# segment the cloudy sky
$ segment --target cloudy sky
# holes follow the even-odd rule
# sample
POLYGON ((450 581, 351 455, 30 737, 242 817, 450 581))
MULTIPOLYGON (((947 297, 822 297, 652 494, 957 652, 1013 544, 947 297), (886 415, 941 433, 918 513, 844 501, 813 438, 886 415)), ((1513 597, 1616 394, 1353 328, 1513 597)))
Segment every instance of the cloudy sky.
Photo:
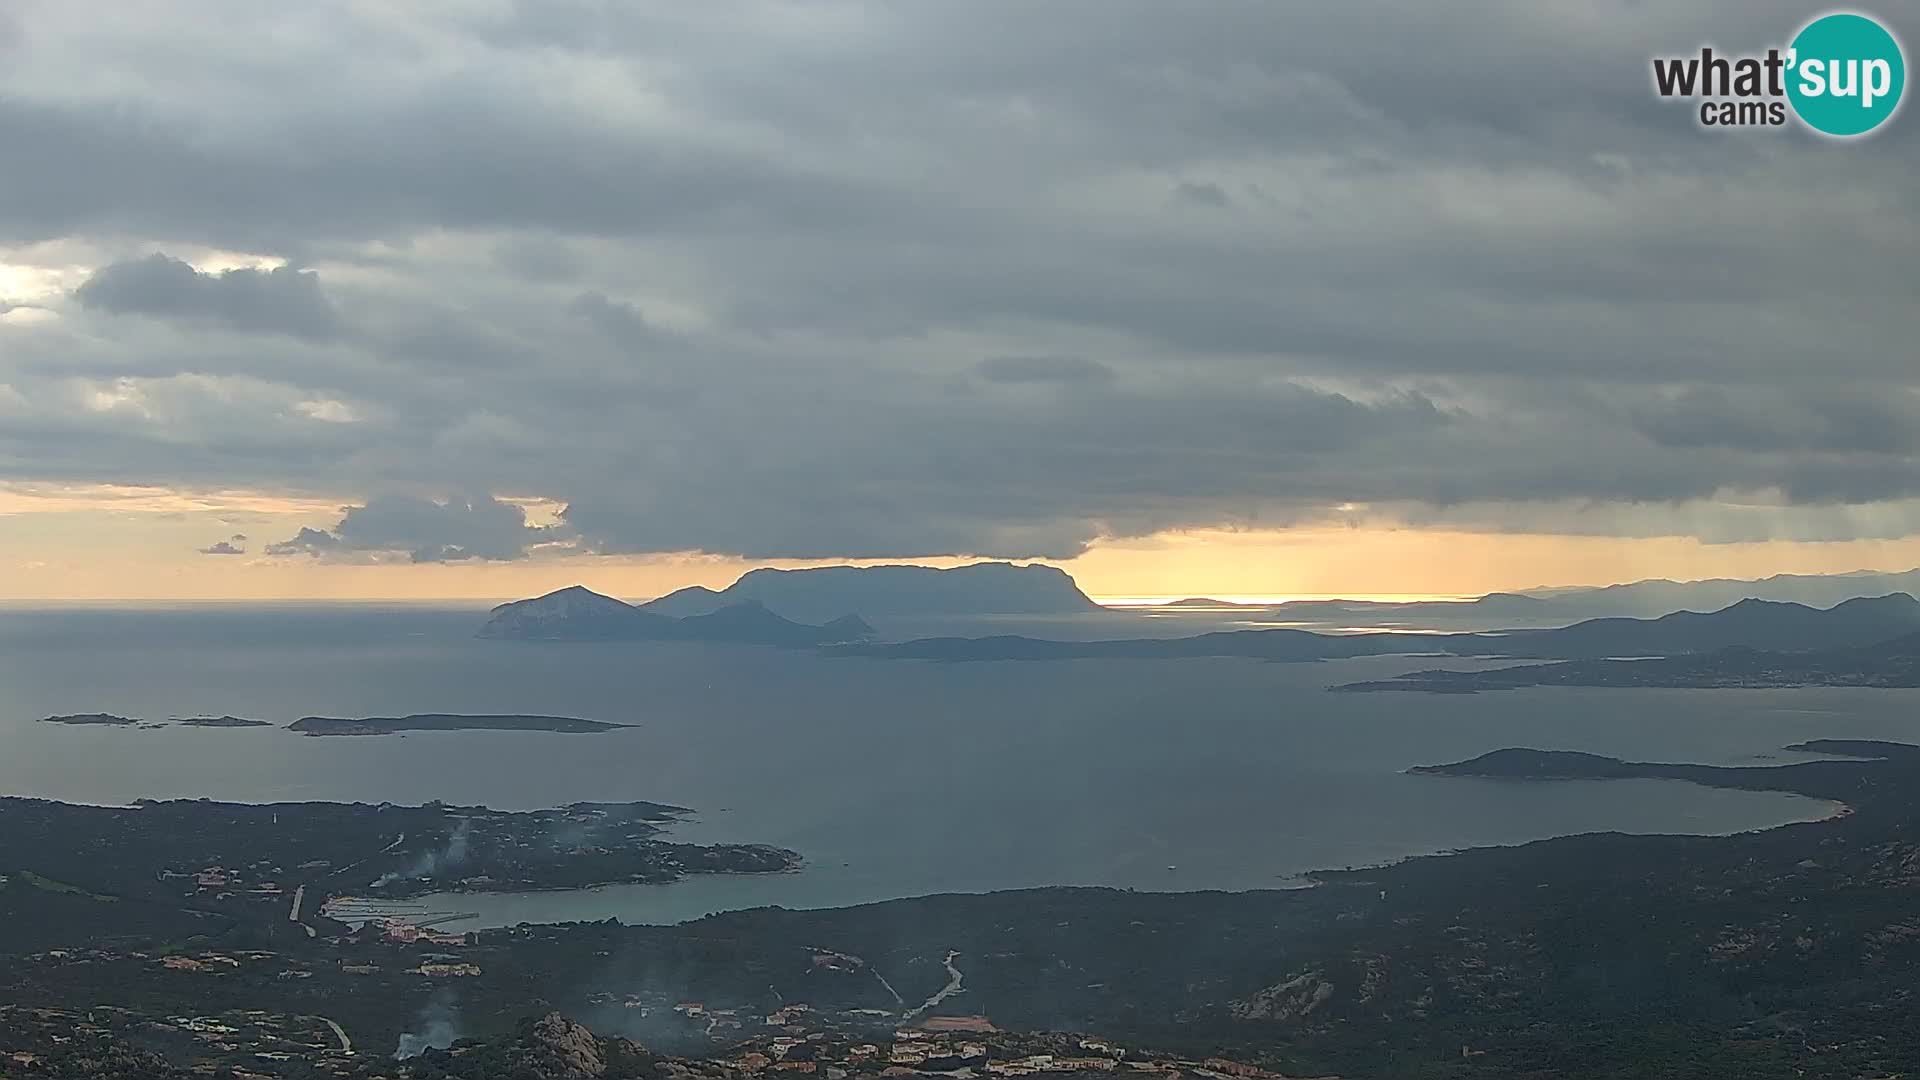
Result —
MULTIPOLYGON (((1781 45, 1815 9, 1771 0, 1324 3, 1031 0, 679 3, 481 0, 133 3, 7 0, 0 26, 0 597, 511 596, 577 580, 634 596, 730 577, 747 563, 989 556, 1062 561, 1097 594, 1452 593, 1547 583, 1920 565, 1920 123, 1909 109, 1871 139, 1840 144, 1793 131, 1709 131, 1649 90, 1652 55, 1781 45)), ((1877 12, 1915 41, 1920 8, 1905 0, 1877 12)))

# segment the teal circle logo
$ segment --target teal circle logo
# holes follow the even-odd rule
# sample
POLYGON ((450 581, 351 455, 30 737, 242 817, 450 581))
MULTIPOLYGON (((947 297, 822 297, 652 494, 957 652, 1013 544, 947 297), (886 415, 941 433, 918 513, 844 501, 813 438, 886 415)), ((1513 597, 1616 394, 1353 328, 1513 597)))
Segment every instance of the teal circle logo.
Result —
POLYGON ((1790 43, 1787 94, 1795 113, 1812 129, 1830 136, 1848 137, 1866 134, 1887 121, 1900 106, 1905 82, 1905 64, 1901 47, 1890 31, 1870 17, 1843 11, 1819 17, 1802 28, 1790 43))

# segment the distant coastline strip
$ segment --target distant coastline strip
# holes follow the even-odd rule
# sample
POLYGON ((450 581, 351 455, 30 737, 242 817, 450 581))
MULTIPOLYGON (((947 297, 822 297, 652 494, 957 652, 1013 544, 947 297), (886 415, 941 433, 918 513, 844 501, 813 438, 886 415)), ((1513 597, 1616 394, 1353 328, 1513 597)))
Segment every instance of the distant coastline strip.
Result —
MULTIPOLYGON (((308 736, 359 736, 392 734, 416 731, 540 731, 567 734, 592 734, 631 728, 638 725, 539 714, 479 714, 425 713, 400 716, 353 718, 306 716, 283 729, 308 736)), ((40 722, 66 725, 148 729, 171 726, 219 728, 279 727, 270 721, 229 716, 201 716, 155 721, 106 713, 83 713, 45 716, 40 722)))

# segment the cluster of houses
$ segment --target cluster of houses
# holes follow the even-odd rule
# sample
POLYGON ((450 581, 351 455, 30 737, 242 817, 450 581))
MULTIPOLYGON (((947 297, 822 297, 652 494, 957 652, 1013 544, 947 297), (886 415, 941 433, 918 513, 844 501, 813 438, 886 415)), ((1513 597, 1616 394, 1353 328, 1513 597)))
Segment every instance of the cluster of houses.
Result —
POLYGON ((749 1043, 726 1062, 749 1076, 791 1073, 834 1080, 865 1076, 896 1077, 984 1074, 999 1078, 1094 1072, 1205 1080, 1280 1080, 1275 1074, 1251 1065, 1218 1058, 1196 1061, 1130 1057, 1125 1050, 1098 1039, 1040 1041, 999 1033, 982 1017, 939 1017, 932 1020, 960 1021, 974 1031, 928 1030, 924 1027, 894 1030, 891 1041, 843 1042, 818 1033, 806 1036, 790 1034, 749 1043))
POLYGON ((213 865, 190 871, 163 870, 159 876, 164 880, 191 880, 196 893, 214 893, 217 900, 235 894, 264 899, 282 896, 283 888, 274 880, 264 880, 248 885, 241 871, 218 865, 213 865))
POLYGON ((482 969, 477 965, 469 963, 439 962, 428 962, 409 970, 412 973, 435 978, 466 977, 476 977, 482 974, 482 969))
POLYGON ((405 919, 396 917, 380 917, 369 920, 368 925, 377 930, 382 937, 391 942, 402 944, 428 944, 444 946, 466 946, 470 940, 467 934, 459 933, 447 933, 420 926, 405 919))

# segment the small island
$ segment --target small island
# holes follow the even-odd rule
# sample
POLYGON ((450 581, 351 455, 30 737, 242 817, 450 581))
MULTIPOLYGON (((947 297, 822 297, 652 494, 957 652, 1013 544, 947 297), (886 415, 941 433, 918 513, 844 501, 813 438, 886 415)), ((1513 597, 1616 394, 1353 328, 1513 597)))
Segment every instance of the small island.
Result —
POLYGON ((198 716, 183 718, 174 718, 171 723, 183 726, 217 728, 244 728, 273 726, 270 721, 237 717, 230 715, 220 716, 198 716))
MULTIPOLYGON (((1648 775, 1645 771, 1637 771, 1634 764, 1618 759, 1584 752, 1525 748, 1507 748, 1490 752, 1464 761, 1446 764, 1414 766, 1406 770, 1409 774, 1511 779, 1545 780, 1623 778, 1648 775)), ((1640 770, 1659 768, 1663 766, 1640 766, 1640 770)))
MULTIPOLYGON (((288 726, 284 730, 310 736, 358 736, 394 734, 415 731, 538 731, 568 734, 592 734, 630 728, 638 725, 589 720, 581 718, 533 714, 478 714, 424 713, 407 715, 355 718, 307 716, 288 726)), ((173 726, 225 729, 275 727, 271 721, 229 715, 202 715, 155 721, 106 713, 85 713, 47 716, 39 722, 79 726, 100 726, 131 729, 155 729, 173 726)))
POLYGON ((392 717, 345 718, 307 716, 293 723, 288 730, 309 736, 359 736, 391 734, 412 731, 449 731, 482 730, 540 731, 571 734, 601 733, 636 726, 569 717, 517 714, 470 715, 462 714, 426 713, 392 717))
POLYGON ((40 722, 76 726, 111 726, 130 727, 142 722, 134 718, 104 713, 89 713, 85 714, 52 715, 43 718, 40 722))
POLYGON ((111 713, 72 713, 63 717, 40 717, 40 724, 71 724, 71 726, 108 726, 108 728, 129 728, 141 722, 131 717, 116 717, 111 713))

